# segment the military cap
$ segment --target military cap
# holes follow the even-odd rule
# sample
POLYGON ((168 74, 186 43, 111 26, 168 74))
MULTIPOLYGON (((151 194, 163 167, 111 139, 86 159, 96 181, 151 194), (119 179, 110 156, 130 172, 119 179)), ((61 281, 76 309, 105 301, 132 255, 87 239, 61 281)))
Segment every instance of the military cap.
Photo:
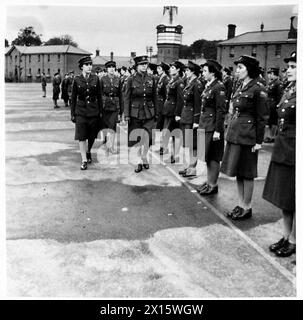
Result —
POLYGON ((295 51, 291 53, 290 57, 284 59, 285 62, 287 63, 291 61, 294 62, 296 62, 296 51, 295 51))
POLYGON ((103 70, 99 67, 98 66, 95 70, 95 72, 99 72, 98 73, 102 71, 103 70))
POLYGON ((135 63, 135 65, 144 64, 148 63, 148 57, 147 55, 143 55, 141 56, 137 56, 133 58, 135 63))
POLYGON ((90 56, 87 56, 83 57, 80 59, 78 61, 79 68, 81 68, 84 64, 89 63, 93 64, 92 63, 92 60, 90 56))
POLYGON ((287 71, 287 68, 284 68, 280 71, 284 73, 287 71))
POLYGON ((127 69, 127 67, 123 66, 122 65, 121 70, 122 70, 126 71, 127 69))
POLYGON ((72 71, 69 71, 69 74, 74 73, 74 70, 70 70, 72 71))
POLYGON ((167 72, 169 69, 169 65, 163 62, 162 62, 156 66, 160 66, 163 70, 167 72))
POLYGON ((230 68, 226 67, 224 67, 223 70, 224 71, 229 75, 231 74, 231 72, 230 68))
POLYGON ((187 63, 186 68, 187 68, 194 72, 199 73, 200 71, 200 66, 197 64, 191 61, 188 61, 188 65, 187 63))
POLYGON ((107 61, 105 64, 105 68, 113 67, 116 68, 116 62, 114 61, 107 61))
POLYGON ((236 65, 240 63, 246 66, 246 67, 259 68, 259 61, 255 58, 251 56, 247 55, 243 55, 239 57, 238 60, 237 60, 233 63, 236 64, 236 65))
POLYGON ((279 73, 279 69, 280 68, 272 67, 268 69, 267 72, 268 73, 276 73, 274 74, 279 73))
POLYGON ((148 67, 154 72, 156 71, 157 67, 157 65, 153 63, 149 63, 148 67))
POLYGON ((178 61, 175 61, 169 65, 171 66, 175 66, 176 68, 181 70, 184 69, 185 66, 182 62, 178 61))
POLYGON ((201 67, 205 66, 209 66, 207 67, 211 66, 218 72, 220 72, 222 68, 222 67, 219 63, 219 62, 213 59, 207 59, 206 63, 202 64, 201 67))

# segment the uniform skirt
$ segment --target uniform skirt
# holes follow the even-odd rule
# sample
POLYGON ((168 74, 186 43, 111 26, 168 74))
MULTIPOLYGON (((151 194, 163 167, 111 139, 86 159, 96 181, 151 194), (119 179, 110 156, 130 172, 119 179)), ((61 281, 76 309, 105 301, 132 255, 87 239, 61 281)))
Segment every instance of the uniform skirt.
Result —
POLYGON ((116 125, 118 121, 118 119, 119 111, 104 111, 102 115, 103 128, 110 129, 116 131, 116 125))
POLYGON ((148 119, 140 119, 132 117, 131 116, 130 121, 128 128, 128 146, 131 147, 138 143, 142 144, 148 143, 149 147, 152 143, 152 132, 155 127, 155 122, 154 118, 148 119), (139 130, 136 132, 142 136, 140 137, 134 138, 130 137, 130 136, 133 131, 134 130, 139 130), (147 133, 147 136, 144 135, 143 132, 140 132, 140 129, 147 133), (146 141, 141 137, 145 137, 149 140, 147 141, 146 141))
POLYGON ((220 133, 220 140, 216 140, 216 141, 213 140, 213 136, 214 132, 205 132, 205 156, 204 161, 207 162, 214 161, 219 162, 222 160, 224 149, 224 133, 220 133))
POLYGON ((258 155, 258 151, 252 152, 252 146, 243 145, 235 144, 227 142, 225 149, 221 166, 220 171, 225 174, 232 177, 236 177, 248 179, 253 179, 257 177, 257 169, 258 155))
POLYGON ((60 89, 61 88, 55 88, 57 87, 53 88, 53 100, 58 100, 59 99, 60 89))
POLYGON ((78 116, 75 116, 76 121, 75 124, 75 140, 84 141, 87 139, 94 139, 97 137, 99 130, 99 121, 100 117, 88 117, 82 116, 76 115, 78 116))
POLYGON ((295 166, 289 166, 278 163, 271 161, 269 167, 267 175, 263 192, 263 198, 276 206, 282 210, 295 211, 295 166))

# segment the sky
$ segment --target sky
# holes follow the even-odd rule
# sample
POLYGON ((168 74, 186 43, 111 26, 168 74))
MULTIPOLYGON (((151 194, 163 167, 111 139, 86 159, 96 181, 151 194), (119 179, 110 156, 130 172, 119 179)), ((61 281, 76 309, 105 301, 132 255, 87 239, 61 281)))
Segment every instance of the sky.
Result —
MULTIPOLYGON (((68 34, 78 43, 79 47, 94 54, 96 49, 100 48, 100 55, 108 55, 112 51, 117 55, 129 56, 132 50, 138 54, 146 54, 146 46, 153 46, 153 54, 157 52, 156 41, 156 26, 161 23, 164 3, 156 2, 152 5, 145 5, 141 1, 139 7, 133 3, 125 2, 118 6, 113 1, 113 6, 109 7, 109 3, 99 1, 99 5, 95 3, 87 3, 87 6, 83 6, 83 2, 72 5, 52 6, 46 5, 6 5, 6 22, 5 37, 11 42, 17 35, 20 29, 26 26, 33 26, 37 34, 41 34, 42 41, 46 41, 52 37, 68 34), (126 7, 121 6, 125 3, 126 7)), ((236 35, 249 31, 259 30, 262 22, 264 23, 264 30, 283 29, 288 29, 290 25, 290 18, 296 10, 294 5, 279 5, 263 6, 258 3, 245 7, 236 5, 228 6, 202 6, 206 2, 200 1, 201 5, 196 2, 188 6, 178 5, 178 21, 183 27, 182 44, 189 45, 198 39, 217 40, 224 40, 227 36, 227 25, 231 23, 236 25, 236 35)))

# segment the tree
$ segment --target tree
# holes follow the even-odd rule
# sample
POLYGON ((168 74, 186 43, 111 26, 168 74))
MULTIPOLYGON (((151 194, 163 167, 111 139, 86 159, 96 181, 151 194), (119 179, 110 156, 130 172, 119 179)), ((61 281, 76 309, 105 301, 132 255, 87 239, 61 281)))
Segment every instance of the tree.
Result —
POLYGON ((63 36, 55 37, 54 37, 48 40, 44 45, 72 45, 76 47, 78 47, 78 44, 72 40, 74 39, 69 35, 61 35, 63 36))
POLYGON ((6 38, 5 41, 5 47, 9 47, 9 42, 6 38))
POLYGON ((18 36, 16 39, 12 41, 12 45, 18 45, 33 46, 31 45, 37 46, 41 45, 42 42, 40 36, 41 38, 41 35, 37 35, 32 26, 28 26, 30 27, 25 27, 24 29, 20 29, 18 36))
POLYGON ((217 44, 223 40, 218 40, 210 41, 203 39, 202 39, 194 41, 190 46, 185 45, 181 45, 179 53, 179 57, 182 59, 194 59, 194 58, 203 56, 206 59, 216 59, 217 57, 217 44))
POLYGON ((181 45, 180 47, 179 54, 179 58, 182 59, 192 59, 193 57, 193 55, 191 47, 186 45, 181 45))

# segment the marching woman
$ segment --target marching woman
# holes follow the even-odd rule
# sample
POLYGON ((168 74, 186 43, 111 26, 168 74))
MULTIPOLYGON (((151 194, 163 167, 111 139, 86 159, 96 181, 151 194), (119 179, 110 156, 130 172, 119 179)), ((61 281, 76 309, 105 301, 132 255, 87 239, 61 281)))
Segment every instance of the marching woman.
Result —
POLYGON ((222 159, 224 148, 224 122, 226 111, 226 97, 225 93, 226 89, 222 81, 222 75, 221 71, 222 67, 216 60, 210 59, 203 65, 203 77, 207 82, 204 90, 202 94, 202 104, 199 122, 199 129, 205 129, 205 160, 207 167, 207 181, 197 188, 200 195, 210 195, 218 192, 218 187, 217 182, 219 174, 220 162, 222 159))
POLYGON ((102 98, 103 106, 103 115, 102 117, 104 129, 107 129, 107 135, 106 149, 107 153, 117 154, 117 151, 114 147, 116 127, 117 124, 120 120, 122 113, 122 85, 121 81, 119 77, 115 75, 116 63, 115 61, 109 61, 104 64, 107 70, 107 75, 103 76, 100 81, 101 87, 102 98))
POLYGON ((257 171, 258 151, 261 147, 264 135, 264 130, 267 118, 267 108, 266 104, 267 96, 264 86, 257 80, 260 72, 258 60, 251 56, 243 55, 234 63, 237 65, 237 72, 241 85, 238 87, 231 100, 233 112, 226 133, 226 141, 227 141, 221 166, 221 171, 227 175, 232 177, 236 176, 239 201, 238 205, 226 215, 233 220, 241 220, 250 218, 252 214, 251 204, 254 185, 254 180, 257 176, 257 171))
POLYGON ((278 119, 278 133, 276 137, 271 160, 265 183, 263 194, 263 198, 270 202, 282 210, 283 220, 283 236, 280 240, 269 247, 270 251, 274 252, 278 257, 286 257, 291 255, 296 252, 296 240, 295 205, 295 157, 296 135, 296 52, 293 52, 289 58, 283 60, 288 64, 287 73, 289 84, 286 88, 280 102, 277 107, 278 119))
POLYGON ((102 105, 102 99, 99 79, 97 75, 91 74, 92 68, 92 61, 90 55, 79 59, 79 67, 82 71, 82 73, 74 78, 72 89, 71 120, 71 121, 75 123, 75 140, 79 140, 79 145, 82 161, 80 169, 85 171, 87 168, 87 163, 92 163, 91 153, 91 149, 99 130, 99 118, 101 117, 102 105), (89 143, 85 143, 87 139, 89 143))
POLYGON ((129 146, 132 146, 138 142, 139 148, 140 161, 135 169, 136 174, 140 172, 144 169, 149 169, 149 164, 147 158, 147 154, 152 141, 152 130, 154 127, 155 111, 157 107, 156 94, 156 85, 154 77, 147 73, 148 61, 148 57, 144 55, 145 56, 138 56, 134 58, 135 65, 137 72, 127 79, 124 102, 124 109, 125 121, 129 121, 129 135, 137 129, 141 133, 141 137, 134 141, 129 137, 129 146))

